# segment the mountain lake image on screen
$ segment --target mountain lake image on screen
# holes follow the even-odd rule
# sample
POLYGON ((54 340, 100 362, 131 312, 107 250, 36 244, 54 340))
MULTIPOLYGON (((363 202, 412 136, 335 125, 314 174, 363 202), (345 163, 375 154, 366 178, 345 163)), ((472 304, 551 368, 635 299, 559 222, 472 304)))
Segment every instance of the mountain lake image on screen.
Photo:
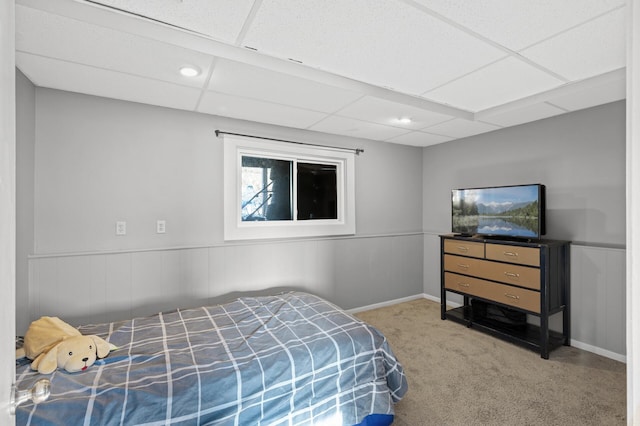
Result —
POLYGON ((506 236, 520 238, 539 238, 544 232, 544 186, 539 184, 507 186, 484 188, 452 189, 452 232, 471 235, 477 234, 486 235, 506 236))

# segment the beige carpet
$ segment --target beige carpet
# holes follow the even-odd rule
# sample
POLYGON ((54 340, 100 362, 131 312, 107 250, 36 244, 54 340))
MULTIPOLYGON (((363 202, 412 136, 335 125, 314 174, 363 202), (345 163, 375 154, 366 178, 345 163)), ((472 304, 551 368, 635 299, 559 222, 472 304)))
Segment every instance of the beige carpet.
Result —
POLYGON ((409 383, 409 392, 396 406, 396 425, 626 425, 626 365, 573 347, 562 347, 551 352, 549 360, 544 360, 536 353, 450 321, 440 319, 440 304, 422 299, 388 307, 357 313, 358 317, 377 327, 386 335, 394 351, 404 367, 409 383))

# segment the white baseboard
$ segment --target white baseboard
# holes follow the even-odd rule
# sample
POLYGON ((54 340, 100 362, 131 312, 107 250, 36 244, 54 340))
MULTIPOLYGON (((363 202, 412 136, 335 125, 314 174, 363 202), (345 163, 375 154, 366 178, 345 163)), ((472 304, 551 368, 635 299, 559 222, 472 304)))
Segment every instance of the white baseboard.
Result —
MULTIPOLYGON (((352 314, 368 310, 389 306, 422 298, 435 302, 440 303, 441 299, 437 297, 425 293, 375 304, 347 310, 347 312, 352 314)), ((620 354, 598 347, 591 345, 572 339, 570 341, 571 346, 620 362, 626 363, 626 355, 620 354)), ((448 305, 454 308, 462 305, 449 301, 448 300, 448 305)))
POLYGON ((608 358, 624 363, 626 363, 626 355, 619 354, 611 351, 571 339, 570 342, 571 346, 608 358))
POLYGON ((425 294, 419 294, 415 295, 383 302, 365 306, 349 309, 345 311, 351 314, 353 314, 364 311, 385 307, 390 306, 401 303, 419 299, 423 298, 427 298, 425 294))
POLYGON ((424 293, 422 294, 423 298, 439 303, 440 303, 440 298, 424 293))

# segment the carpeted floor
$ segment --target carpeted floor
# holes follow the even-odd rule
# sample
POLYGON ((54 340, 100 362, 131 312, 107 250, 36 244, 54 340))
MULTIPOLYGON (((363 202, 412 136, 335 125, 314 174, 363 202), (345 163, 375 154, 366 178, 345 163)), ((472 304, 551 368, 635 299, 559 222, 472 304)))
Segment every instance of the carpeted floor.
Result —
POLYGON ((549 361, 542 359, 539 354, 450 321, 440 319, 440 304, 424 299, 420 299, 391 306, 359 313, 355 315, 375 326, 387 336, 395 353, 403 365, 409 382, 409 392, 396 406, 396 426, 439 425, 626 425, 626 365, 573 347, 562 347, 551 352, 549 361))

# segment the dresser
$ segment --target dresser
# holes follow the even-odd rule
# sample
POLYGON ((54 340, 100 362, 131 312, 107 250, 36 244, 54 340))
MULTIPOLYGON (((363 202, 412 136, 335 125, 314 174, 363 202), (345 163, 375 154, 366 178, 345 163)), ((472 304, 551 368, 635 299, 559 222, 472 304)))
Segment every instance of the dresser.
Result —
POLYGON ((570 339, 569 283, 570 273, 570 242, 554 240, 510 240, 494 238, 466 237, 455 235, 441 235, 441 319, 453 320, 539 352, 542 358, 548 359, 550 350, 563 345, 569 345, 570 339), (447 293, 456 293, 463 296, 463 305, 450 309, 447 305, 447 293), (550 330, 549 318, 555 314, 561 315, 562 331, 550 330), (531 319, 536 316, 540 321, 531 319))

